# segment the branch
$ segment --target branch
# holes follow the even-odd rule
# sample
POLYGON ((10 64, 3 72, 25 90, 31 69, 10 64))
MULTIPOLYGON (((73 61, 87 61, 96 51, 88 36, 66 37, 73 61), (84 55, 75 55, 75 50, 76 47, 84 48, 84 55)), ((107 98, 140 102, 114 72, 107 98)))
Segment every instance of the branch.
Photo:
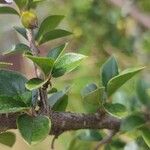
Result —
POLYGON ((112 130, 108 136, 107 136, 102 140, 101 140, 95 148, 94 150, 97 150, 103 145, 108 143, 112 140, 113 136, 118 132, 116 130, 112 130))
MULTIPOLYGON (((137 7, 132 5, 130 9, 128 10, 128 14, 132 17, 138 22, 146 28, 150 28, 150 16, 146 14, 141 12, 137 7)), ((107 0, 108 2, 117 6, 121 8, 123 8, 125 4, 126 0, 125 1, 123 0, 107 0)))
MULTIPOLYGON (((101 112, 93 114, 82 114, 67 112, 54 112, 49 116, 51 120, 52 126, 50 133, 50 135, 53 135, 58 136, 64 132, 66 131, 82 129, 105 129, 118 131, 120 127, 120 123, 121 123, 120 119, 114 117, 107 114, 103 112, 101 112)), ((19 114, 9 114, 8 116, 4 115, 1 115, 0 118, 0 131, 2 131, 10 129, 17 129, 16 122, 16 120, 19 114)))

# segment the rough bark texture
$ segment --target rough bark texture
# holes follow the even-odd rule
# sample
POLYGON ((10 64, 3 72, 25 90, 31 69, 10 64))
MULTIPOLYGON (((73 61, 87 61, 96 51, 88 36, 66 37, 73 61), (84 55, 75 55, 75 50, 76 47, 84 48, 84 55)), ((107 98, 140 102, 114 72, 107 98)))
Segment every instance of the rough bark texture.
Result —
MULTIPOLYGON (((119 130, 120 126, 120 120, 116 118, 102 112, 93 114, 82 114, 67 112, 53 112, 51 117, 52 127, 50 134, 52 135, 56 135, 57 136, 66 131, 82 129, 104 129, 115 130, 119 130)), ((0 118, 0 131, 3 131, 7 129, 15 129, 17 128, 16 123, 17 116, 20 114, 11 114, 7 116, 5 115, 1 115, 0 118)))

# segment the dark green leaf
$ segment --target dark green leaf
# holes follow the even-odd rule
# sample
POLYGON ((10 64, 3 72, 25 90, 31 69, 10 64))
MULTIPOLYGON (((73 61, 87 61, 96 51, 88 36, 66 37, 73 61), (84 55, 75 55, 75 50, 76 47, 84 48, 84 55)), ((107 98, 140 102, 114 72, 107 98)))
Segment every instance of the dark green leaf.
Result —
POLYGON ((25 56, 31 60, 38 66, 39 66, 39 67, 43 72, 46 76, 50 74, 54 63, 54 60, 50 59, 51 58, 41 57, 29 55, 26 54, 25 56))
POLYGON ((130 131, 136 129, 140 127, 145 124, 145 121, 142 115, 140 114, 133 114, 129 116, 122 120, 121 126, 121 130, 123 131, 127 131, 125 132, 130 131))
POLYGON ((65 73, 69 73, 70 72, 80 65, 81 61, 87 57, 81 54, 71 53, 67 53, 65 54, 59 58, 55 64, 54 63, 54 67, 52 71, 52 76, 55 77, 59 77, 65 74, 65 73))
POLYGON ((81 93, 82 97, 85 97, 86 96, 90 93, 94 91, 98 88, 96 84, 92 83, 87 85, 86 86, 82 91, 81 93))
POLYGON ((56 93, 57 91, 57 89, 53 87, 53 89, 52 87, 49 91, 48 89, 48 94, 56 93))
POLYGON ((142 136, 145 142, 148 146, 150 149, 150 128, 144 127, 142 129, 141 128, 142 136))
POLYGON ((101 102, 104 92, 104 87, 99 88, 93 83, 89 84, 83 89, 83 90, 81 94, 82 94, 82 98, 88 103, 90 104, 97 105, 97 107, 100 107, 102 103, 102 100, 101 102))
POLYGON ((118 75, 114 77, 110 80, 109 81, 107 87, 107 92, 108 96, 112 95, 117 89, 121 87, 121 86, 135 75, 144 69, 144 67, 139 67, 141 68, 133 68, 127 69, 123 71, 118 75))
POLYGON ((30 48, 26 45, 22 43, 20 43, 14 46, 9 50, 8 51, 4 51, 3 55, 5 55, 10 54, 8 55, 18 53, 30 52, 30 48))
POLYGON ((0 133, 0 143, 5 145, 11 147, 15 144, 16 139, 16 135, 14 133, 10 132, 3 132, 5 133, 0 133))
POLYGON ((51 123, 48 117, 44 116, 40 116, 34 117, 26 115, 28 114, 24 114, 20 116, 19 116, 17 120, 17 126, 21 134, 25 141, 29 144, 35 144, 40 142, 44 140, 49 134, 51 126, 51 123))
POLYGON ((27 80, 24 76, 17 72, 6 70, 2 70, 1 68, 0 73, 0 96, 2 95, 11 97, 18 96, 18 97, 22 94, 27 91, 25 87, 25 82, 26 84, 27 80))
POLYGON ((80 140, 91 141, 98 141, 102 140, 102 136, 101 135, 98 131, 94 130, 86 130, 84 131, 78 135, 78 137, 80 140))
POLYGON ((17 27, 17 26, 13 28, 26 39, 29 39, 27 37, 27 33, 25 28, 17 27))
POLYGON ((107 112, 112 115, 116 117, 122 117, 126 115, 127 115, 127 110, 125 106, 121 104, 117 103, 112 104, 108 103, 105 103, 104 106, 107 112))
POLYGON ((0 114, 8 113, 12 113, 17 112, 24 111, 28 109, 30 108, 26 106, 25 103, 18 100, 13 99, 12 97, 4 96, 0 96, 0 114))
POLYGON ((66 90, 55 92, 57 93, 53 93, 48 99, 48 103, 53 109, 54 110, 61 111, 65 111, 66 108, 68 103, 68 96, 67 95, 68 89, 64 89, 66 90))
POLYGON ((47 56, 48 57, 56 61, 62 54, 65 49, 67 45, 68 44, 65 44, 61 45, 50 50, 47 56))
POLYGON ((44 34, 40 39, 40 40, 37 41, 39 45, 40 45, 49 41, 52 40, 67 36, 72 34, 72 33, 65 30, 60 29, 56 29, 51 31, 50 31, 44 34))
POLYGON ((103 86, 107 87, 107 84, 109 80, 115 76, 117 76, 119 74, 118 69, 118 65, 115 58, 113 56, 109 58, 104 64, 102 68, 102 72, 101 70, 102 74, 102 80, 103 86))
POLYGON ((150 84, 149 86, 148 82, 144 81, 146 80, 140 79, 137 84, 137 94, 139 99, 141 103, 147 106, 147 107, 150 106, 150 98, 147 92, 148 88, 150 88, 150 84))
POLYGON ((47 81, 48 80, 44 81, 38 78, 33 78, 29 80, 25 85, 28 90, 34 90, 39 88, 43 86, 47 81))
POLYGON ((46 33, 56 28, 61 21, 64 17, 65 16, 57 15, 53 15, 48 17, 41 23, 41 24, 38 32, 36 36, 36 40, 39 41, 40 41, 41 37, 46 33))
POLYGON ((8 14, 19 15, 19 14, 14 8, 5 6, 0 6, 0 14, 8 14))

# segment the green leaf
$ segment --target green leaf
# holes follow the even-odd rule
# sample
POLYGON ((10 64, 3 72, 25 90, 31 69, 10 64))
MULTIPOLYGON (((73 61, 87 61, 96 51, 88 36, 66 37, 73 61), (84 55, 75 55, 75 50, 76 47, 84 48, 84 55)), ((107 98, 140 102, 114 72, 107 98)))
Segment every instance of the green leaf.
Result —
POLYGON ((144 127, 141 129, 140 129, 142 133, 142 136, 145 142, 148 146, 150 149, 150 128, 144 127))
POLYGON ((18 8, 22 10, 26 9, 26 8, 28 4, 28 0, 14 0, 14 1, 18 7, 18 8))
POLYGON ((3 68, 13 65, 12 63, 2 62, 0 62, 0 68, 3 68))
POLYGON ((0 133, 0 143, 5 145, 9 147, 12 147, 15 143, 16 139, 16 135, 14 133, 10 132, 3 132, 5 133, 0 133))
POLYGON ((47 56, 47 57, 52 59, 56 61, 62 54, 65 49, 67 45, 68 44, 64 44, 62 45, 61 45, 50 50, 47 56))
POLYGON ((101 102, 104 92, 104 87, 98 88, 94 83, 90 83, 92 84, 89 84, 85 87, 81 93, 82 97, 87 103, 95 105, 98 107, 100 107, 102 103, 102 100, 101 102))
POLYGON ((36 8, 38 3, 45 1, 46 0, 30 0, 28 4, 28 9, 35 9, 36 8))
POLYGON ((121 125, 121 130, 124 131, 128 132, 129 131, 134 130, 140 127, 145 124, 145 121, 143 116, 139 113, 137 114, 133 114, 129 116, 128 116, 122 120, 121 125))
POLYGON ((50 59, 51 58, 42 57, 34 56, 25 54, 25 57, 29 58, 31 60, 38 66, 39 66, 39 67, 43 72, 46 76, 50 74, 54 63, 54 60, 50 59))
POLYGON ((102 136, 98 131, 94 130, 86 130, 82 132, 77 136, 80 140, 89 141, 98 141, 102 140, 102 136))
POLYGON ((5 6, 0 6, 0 14, 8 14, 19 15, 19 14, 14 8, 5 6))
POLYGON ((30 52, 30 48, 26 45, 22 43, 20 43, 14 46, 9 50, 8 51, 4 51, 3 55, 7 55, 10 54, 8 55, 18 53, 30 52))
POLYGON ((30 108, 28 107, 27 107, 25 103, 18 100, 13 99, 12 97, 4 96, 0 96, 0 114, 9 113, 13 113, 27 110, 28 109, 30 108))
POLYGON ((44 116, 41 116, 33 117, 26 114, 22 114, 24 115, 19 116, 17 120, 17 126, 21 134, 25 141, 29 144, 35 144, 40 142, 44 140, 49 134, 51 127, 51 123, 48 117, 44 116))
POLYGON ((144 79, 140 79, 137 84, 137 89, 136 87, 138 97, 141 103, 147 106, 147 107, 150 106, 150 101, 149 100, 150 98, 147 92, 147 91, 150 87, 150 85, 148 83, 148 81, 147 83, 144 79))
POLYGON ((43 86, 47 81, 48 80, 44 81, 41 79, 37 78, 33 78, 29 80, 25 85, 28 90, 34 90, 39 88, 43 86))
POLYGON ((26 39, 29 39, 27 37, 27 33, 25 28, 17 27, 17 26, 13 28, 26 39))
POLYGON ((110 114, 113 116, 118 117, 125 117, 123 116, 127 115, 127 110, 125 106, 121 104, 117 103, 112 104, 108 103, 105 103, 104 106, 105 110, 110 114))
POLYGON ((87 85, 86 86, 82 91, 81 93, 82 97, 84 97, 88 95, 90 93, 94 91, 98 88, 96 84, 92 83, 91 83, 87 85))
POLYGON ((48 94, 56 93, 57 91, 57 89, 53 87, 54 88, 52 88, 48 90, 48 94))
POLYGON ((116 61, 115 56, 114 58, 113 56, 109 58, 103 65, 101 70, 102 76, 102 80, 103 86, 107 87, 107 84, 109 80, 115 76, 117 76, 119 74, 118 69, 118 65, 116 61))
POLYGON ((64 89, 66 90, 56 92, 56 93, 51 94, 51 95, 48 99, 48 104, 54 109, 52 110, 59 111, 65 111, 68 103, 68 97, 67 93, 69 89, 64 89))
POLYGON ((65 16, 59 15, 53 15, 51 16, 50 16, 45 19, 44 20, 41 24, 39 28, 38 32, 36 36, 36 40, 39 41, 40 41, 41 37, 46 33, 56 28, 64 17, 65 16))
POLYGON ((140 67, 138 68, 133 68, 127 69, 121 72, 121 73, 110 80, 109 81, 107 87, 107 92, 108 96, 112 95, 115 91, 121 87, 121 86, 135 75, 144 69, 144 67, 140 67))
POLYGON ((17 72, 6 70, 1 69, 0 72, 0 97, 1 95, 6 96, 13 97, 17 96, 15 97, 19 96, 18 97, 22 94, 27 91, 25 87, 25 82, 26 84, 27 80, 24 76, 17 72))
POLYGON ((72 33, 65 30, 60 29, 56 29, 51 31, 50 31, 46 33, 43 35, 42 36, 40 39, 40 40, 37 41, 39 45, 40 45, 49 41, 52 40, 67 36, 72 34, 72 33))
POLYGON ((68 53, 64 54, 64 55, 60 57, 54 65, 54 67, 52 71, 52 76, 55 77, 59 77, 65 74, 65 73, 69 73, 70 72, 80 65, 81 61, 86 58, 86 56, 81 54, 71 53, 68 53))

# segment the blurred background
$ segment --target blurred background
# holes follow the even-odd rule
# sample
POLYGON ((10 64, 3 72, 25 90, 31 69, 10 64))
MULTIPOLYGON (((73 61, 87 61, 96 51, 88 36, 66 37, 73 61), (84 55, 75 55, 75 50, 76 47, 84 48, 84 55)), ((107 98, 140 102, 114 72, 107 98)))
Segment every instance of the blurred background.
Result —
MULTIPOLYGON (((143 97, 149 100, 150 96, 150 29, 150 0, 48 0, 40 4, 37 10, 40 23, 46 16, 54 14, 63 15, 66 16, 60 26, 63 28, 73 32, 73 36, 66 38, 55 40, 39 48, 43 56, 52 48, 65 42, 69 42, 66 51, 78 52, 89 56, 77 70, 65 76, 52 81, 54 86, 59 89, 63 89, 64 85, 72 85, 71 91, 69 97, 69 104, 67 108, 68 111, 79 112, 86 112, 84 108, 80 93, 83 88, 89 83, 93 82, 99 85, 100 84, 100 67, 111 55, 115 56, 119 64, 120 70, 130 67, 142 66, 146 66, 146 69, 139 75, 133 78, 116 92, 112 97, 112 101, 124 104, 128 108, 128 112, 135 110, 145 109, 144 108, 147 101, 143 102, 143 97)), ((13 30, 13 26, 21 25, 17 17, 8 15, 0 15, 0 52, 7 50, 20 41, 27 43, 24 39, 13 30)), ((75 132, 68 132, 60 136, 56 143, 56 150, 91 150, 96 143, 95 142, 80 140, 78 135, 83 131, 79 131, 75 132)), ((133 133, 129 133, 121 136, 113 141, 113 145, 103 148, 106 150, 147 150, 149 149, 139 135, 133 131, 133 133)), ((0 56, 0 60, 11 62, 15 63, 10 69, 24 73, 29 78, 34 77, 33 67, 32 63, 20 55, 13 55, 4 57, 0 56)), ((0 144, 0 150, 7 150, 11 149, 16 150, 46 150, 50 149, 51 136, 40 144, 30 147, 21 139, 17 131, 13 131, 18 134, 17 142, 13 148, 7 148, 0 144)), ((105 132, 101 131, 102 136, 105 132)), ((89 130, 85 133, 88 134, 89 130)))

